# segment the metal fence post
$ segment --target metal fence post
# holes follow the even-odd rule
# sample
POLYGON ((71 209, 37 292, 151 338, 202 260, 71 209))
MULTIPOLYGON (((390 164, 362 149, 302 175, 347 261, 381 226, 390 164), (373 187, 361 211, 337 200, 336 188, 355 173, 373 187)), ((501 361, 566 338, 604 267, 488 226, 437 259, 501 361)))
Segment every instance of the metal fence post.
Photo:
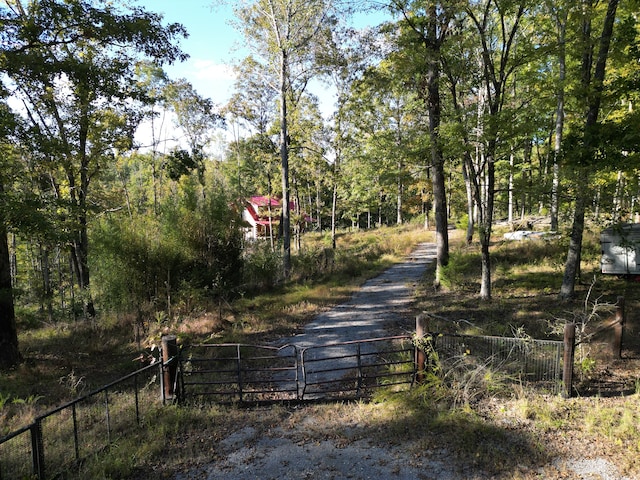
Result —
POLYGON ((575 341, 576 323, 566 323, 564 330, 564 343, 563 376, 563 398, 570 398, 572 395, 572 388, 573 370, 575 347, 575 341))
POLYGON ((613 337, 611 345, 611 353, 614 358, 622 358, 622 352, 623 330, 625 322, 625 297, 620 295, 617 299, 615 315, 615 322, 613 326, 613 337))
POLYGON ((42 430, 41 418, 36 418, 30 429, 32 446, 32 452, 33 472, 36 477, 41 480, 45 480, 45 471, 44 448, 42 430))
POLYGON ((426 361, 427 360, 422 341, 429 330, 429 319, 427 315, 421 314, 416 317, 416 330, 415 353, 416 382, 422 382, 424 379, 424 373, 426 361))

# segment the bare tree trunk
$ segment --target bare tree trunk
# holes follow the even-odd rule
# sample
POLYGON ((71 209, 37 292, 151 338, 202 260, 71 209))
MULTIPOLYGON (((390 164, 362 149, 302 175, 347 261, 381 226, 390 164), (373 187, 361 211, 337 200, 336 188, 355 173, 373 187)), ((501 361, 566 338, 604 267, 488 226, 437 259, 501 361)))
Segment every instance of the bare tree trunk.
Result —
POLYGON ((484 300, 491 300, 491 275, 490 242, 492 230, 493 213, 495 193, 495 164, 494 159, 495 143, 491 140, 487 148, 486 168, 487 170, 486 200, 480 224, 480 231, 479 235, 481 244, 481 263, 482 265, 480 298, 484 300))
MULTIPOLYGON (((470 146, 470 142, 465 129, 463 127, 463 143, 466 147, 463 154, 462 171, 463 177, 465 184, 467 199, 467 213, 468 219, 466 235, 466 242, 468 246, 472 243, 476 216, 476 209, 480 203, 480 198, 478 180, 472 157, 469 150, 470 146)), ((462 109, 458 101, 457 88, 457 83, 451 72, 445 69, 448 75, 452 101, 457 120, 462 126, 462 109)))
POLYGON ((514 209, 514 171, 515 157, 512 148, 511 150, 509 160, 509 166, 508 195, 508 223, 513 226, 513 221, 514 217, 513 213, 514 209))
POLYGON ((43 298, 45 305, 49 322, 54 322, 53 313, 53 293, 51 283, 50 272, 51 270, 49 258, 49 250, 47 246, 40 245, 41 268, 43 284, 43 298))
POLYGON ((439 132, 441 120, 441 103, 439 86, 441 73, 440 66, 440 48, 445 35, 438 39, 438 24, 437 5, 433 1, 428 10, 429 27, 425 44, 427 56, 426 81, 427 95, 426 101, 429 118, 429 132, 431 149, 432 183, 434 202, 435 228, 437 253, 436 262, 436 272, 434 282, 435 287, 440 286, 442 268, 449 263, 448 221, 444 166, 444 159, 439 132))
POLYGON ((566 74, 566 29, 568 10, 565 8, 562 13, 556 16, 556 23, 558 30, 558 45, 559 43, 558 57, 559 79, 558 77, 557 101, 555 117, 554 142, 552 173, 551 206, 551 230, 556 232, 558 228, 559 206, 559 197, 560 173, 559 164, 563 139, 565 88, 566 74))
POLYGON ((475 221, 474 202, 474 190, 470 173, 466 154, 465 159, 462 164, 462 169, 466 192, 467 200, 467 215, 468 219, 466 233, 466 244, 468 245, 472 244, 475 221))
MULTIPOLYGON (((576 202, 574 211, 572 228, 570 236, 570 240, 561 289, 560 294, 561 298, 568 299, 572 297, 574 293, 576 277, 578 278, 581 259, 582 242, 584 229, 586 195, 578 194, 576 198, 576 202)), ((582 189, 588 188, 588 173, 581 171, 578 183, 578 191, 582 189)))
POLYGON ((401 171, 402 173, 403 167, 401 163, 398 166, 397 191, 397 207, 396 211, 397 215, 396 222, 399 225, 403 223, 402 211, 403 207, 403 200, 404 186, 400 174, 401 171))
POLYGON ((288 123, 287 100, 287 82, 288 58, 285 51, 281 51, 280 86, 280 121, 281 125, 280 134, 280 149, 282 172, 282 216, 281 223, 283 243, 283 274, 285 279, 289 277, 291 266, 291 240, 290 235, 289 172, 289 156, 288 123))
POLYGON ((318 232, 322 232, 322 207, 320 187, 320 182, 316 180, 316 202, 317 228, 318 232))
POLYGON ((334 175, 332 197, 331 225, 331 239, 332 247, 335 251, 336 247, 336 224, 338 191, 337 184, 337 167, 334 163, 334 175))
POLYGON ((623 172, 620 169, 617 174, 616 189, 613 200, 612 222, 616 223, 620 221, 623 199, 623 195, 625 183, 623 172))
MULTIPOLYGON (((11 277, 11 266, 9 249, 8 244, 7 231, 3 221, 0 221, 0 369, 6 369, 15 365, 21 361, 21 357, 18 346, 18 342, 11 277)), ((3 187, 0 183, 0 195, 3 195, 3 187)))

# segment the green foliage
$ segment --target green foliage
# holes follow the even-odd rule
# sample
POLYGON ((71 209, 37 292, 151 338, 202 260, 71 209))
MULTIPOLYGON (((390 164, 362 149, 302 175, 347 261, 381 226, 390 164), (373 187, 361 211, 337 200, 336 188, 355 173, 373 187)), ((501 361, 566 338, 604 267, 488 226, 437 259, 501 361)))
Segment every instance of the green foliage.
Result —
POLYGON ((244 287, 249 291, 261 291, 278 284, 281 280, 282 262, 282 258, 278 251, 274 251, 270 246, 268 242, 256 242, 246 245, 243 253, 244 269, 244 287))
POLYGON ((426 352, 426 370, 423 381, 418 385, 416 395, 427 404, 439 407, 455 408, 472 404, 484 397, 507 395, 511 393, 510 385, 512 380, 505 374, 493 369, 488 363, 482 363, 473 356, 465 354, 443 360, 433 349, 430 344, 431 338, 425 338, 418 341, 417 346, 426 352))
POLYGON ((196 287, 211 289, 215 296, 230 296, 242 281, 243 264, 241 259, 242 251, 242 238, 241 221, 236 211, 230 207, 229 199, 223 194, 216 192, 211 192, 206 194, 205 198, 199 200, 196 208, 192 211, 181 211, 180 228, 177 236, 187 255, 188 263, 182 267, 180 275, 196 287))
POLYGON ((95 268, 96 288, 105 307, 117 309, 139 308, 145 303, 154 305, 160 309, 169 307, 171 295, 194 288, 206 291, 215 298, 233 295, 242 280, 243 265, 242 258, 242 234, 238 217, 224 194, 216 192, 207 193, 203 198, 192 185, 186 181, 177 200, 170 199, 163 205, 159 216, 140 215, 130 218, 118 216, 106 217, 96 224, 91 233, 94 248, 91 261, 95 268))
POLYGON ((178 149, 172 151, 168 156, 165 166, 166 171, 169 178, 175 181, 179 180, 183 175, 187 175, 202 164, 202 158, 198 159, 196 155, 192 155, 187 151, 182 149, 178 149))
POLYGON ((462 214, 455 223, 457 228, 464 231, 468 228, 469 221, 469 217, 468 214, 462 214))

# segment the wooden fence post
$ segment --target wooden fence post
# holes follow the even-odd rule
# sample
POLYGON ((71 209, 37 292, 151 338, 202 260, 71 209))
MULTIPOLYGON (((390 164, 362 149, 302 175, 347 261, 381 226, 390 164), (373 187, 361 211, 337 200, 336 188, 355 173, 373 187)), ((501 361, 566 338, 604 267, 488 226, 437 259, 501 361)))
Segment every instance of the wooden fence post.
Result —
POLYGON ((611 353, 614 358, 622 358, 622 350, 623 330, 625 322, 625 296, 618 296, 616 305, 615 320, 613 327, 613 336, 611 344, 611 353))
POLYGON ((163 397, 163 401, 174 399, 174 387, 176 379, 177 369, 177 362, 174 361, 167 365, 170 359, 178 355, 177 338, 175 335, 166 335, 161 338, 162 346, 162 381, 163 389, 162 393, 163 397))
POLYGON ((572 395, 572 390, 573 370, 575 347, 575 343, 576 323, 566 323, 564 329, 564 347, 563 370, 563 398, 570 398, 572 395))
POLYGON ((423 344, 422 340, 429 331, 429 320, 427 314, 421 314, 416 317, 416 334, 415 357, 416 381, 419 383, 424 380, 424 374, 426 359, 426 354, 423 348, 423 344))

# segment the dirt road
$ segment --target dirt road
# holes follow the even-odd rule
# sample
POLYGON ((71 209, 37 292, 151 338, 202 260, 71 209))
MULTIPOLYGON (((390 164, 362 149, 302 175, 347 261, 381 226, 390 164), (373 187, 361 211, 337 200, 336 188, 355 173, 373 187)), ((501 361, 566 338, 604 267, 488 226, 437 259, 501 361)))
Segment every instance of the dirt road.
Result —
POLYGON ((319 315, 305 327, 304 333, 281 340, 281 344, 293 344, 303 347, 314 346, 372 338, 382 337, 388 334, 385 327, 391 322, 396 322, 406 318, 409 314, 416 286, 425 272, 428 265, 434 261, 436 253, 435 244, 424 243, 419 245, 405 261, 390 268, 378 276, 364 283, 359 291, 347 302, 319 315))

